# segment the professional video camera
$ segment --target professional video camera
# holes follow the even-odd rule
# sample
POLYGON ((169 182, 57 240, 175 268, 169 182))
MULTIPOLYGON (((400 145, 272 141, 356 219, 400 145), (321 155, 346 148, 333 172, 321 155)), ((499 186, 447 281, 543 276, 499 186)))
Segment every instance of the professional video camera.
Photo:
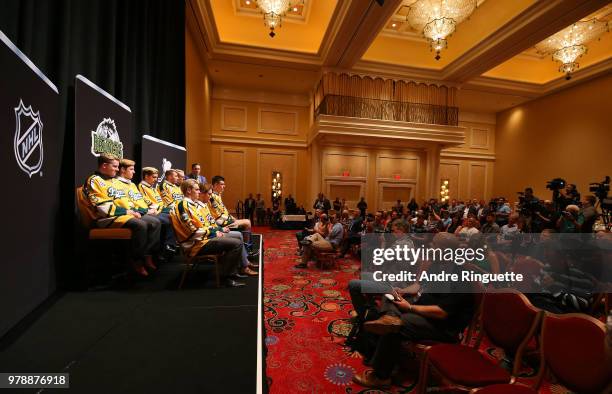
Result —
POLYGON ((590 183, 589 191, 593 193, 598 199, 602 213, 602 217, 604 222, 607 226, 611 224, 610 217, 612 213, 612 198, 608 198, 608 193, 610 189, 610 176, 606 176, 603 182, 597 183, 590 183))
POLYGON ((560 178, 555 178, 550 181, 547 182, 546 187, 548 189, 553 191, 558 191, 566 186, 566 182, 564 179, 560 178))
POLYGON ((538 212, 541 212, 544 208, 540 200, 535 198, 531 199, 527 199, 524 192, 517 192, 519 201, 518 207, 519 205, 520 213, 524 216, 530 216, 538 212))
POLYGON ((590 183, 589 191, 591 192, 597 197, 601 200, 607 199, 607 195, 610 189, 610 176, 606 176, 606 177, 603 182, 599 183, 590 183))

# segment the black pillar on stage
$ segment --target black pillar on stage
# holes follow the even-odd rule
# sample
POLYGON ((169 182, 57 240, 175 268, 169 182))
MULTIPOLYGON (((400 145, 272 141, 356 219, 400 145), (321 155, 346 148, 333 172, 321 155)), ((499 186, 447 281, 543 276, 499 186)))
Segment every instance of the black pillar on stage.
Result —
POLYGON ((59 188, 63 134, 58 126, 59 95, 56 86, 0 31, 0 121, 3 131, 0 135, 0 159, 3 172, 2 213, 2 260, 0 266, 0 337, 53 293, 56 287, 55 269, 54 264, 56 225, 59 214, 59 188))

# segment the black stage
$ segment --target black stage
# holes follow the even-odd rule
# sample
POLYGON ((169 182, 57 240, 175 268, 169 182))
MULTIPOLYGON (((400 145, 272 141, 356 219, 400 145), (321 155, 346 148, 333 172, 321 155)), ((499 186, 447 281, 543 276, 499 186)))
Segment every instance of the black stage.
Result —
MULTIPOLYGON (((249 393, 262 392, 263 377, 262 348, 261 293, 263 266, 260 256, 260 277, 243 279, 247 287, 237 289, 215 288, 213 272, 206 266, 189 275, 182 290, 175 290, 182 267, 178 256, 174 262, 163 265, 152 278, 139 281, 131 289, 81 292, 70 292, 55 296, 0 340, 0 372, 31 373, 70 373, 70 389, 18 389, 17 393, 83 393, 90 394, 131 393, 249 393)), ((261 236, 256 236, 255 248, 262 244, 261 236)))

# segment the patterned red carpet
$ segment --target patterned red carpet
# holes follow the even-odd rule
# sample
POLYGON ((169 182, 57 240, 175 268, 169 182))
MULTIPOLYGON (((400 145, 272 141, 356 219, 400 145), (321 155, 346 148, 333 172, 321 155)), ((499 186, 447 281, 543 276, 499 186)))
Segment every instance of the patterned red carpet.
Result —
MULTIPOLYGON (((297 245, 294 231, 280 231, 257 227, 255 231, 263 233, 265 254, 264 301, 267 354, 267 374, 271 393, 381 393, 386 391, 368 390, 351 382, 353 375, 366 369, 359 354, 348 352, 343 343, 351 328, 348 318, 352 307, 347 288, 348 281, 358 277, 360 264, 356 258, 339 259, 334 270, 322 271, 312 265, 306 270, 294 269, 300 258, 295 255, 297 245)), ((414 378, 410 373, 388 392, 397 393, 412 393, 415 387, 414 378)), ((483 350, 493 358, 499 358, 499 351, 492 346, 484 346, 483 350)), ((544 393, 565 393, 561 387, 545 385, 544 393)), ((533 371, 525 371, 525 376, 533 376, 533 371)))

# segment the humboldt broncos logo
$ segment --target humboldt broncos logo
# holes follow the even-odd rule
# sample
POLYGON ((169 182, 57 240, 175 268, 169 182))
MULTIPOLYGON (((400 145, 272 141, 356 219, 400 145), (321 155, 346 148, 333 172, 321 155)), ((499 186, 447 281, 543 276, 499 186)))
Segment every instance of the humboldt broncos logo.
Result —
POLYGON ((16 119, 16 127, 14 139, 14 149, 15 157, 20 168, 27 173, 30 178, 41 170, 43 163, 43 145, 42 138, 43 124, 40 118, 39 112, 34 112, 31 106, 26 107, 20 98, 19 106, 14 108, 16 119))
POLYGON ((102 153, 110 154, 123 159, 123 145, 121 141, 115 124, 113 120, 109 118, 104 118, 97 127, 95 131, 91 131, 92 140, 91 145, 91 153, 97 157, 102 153))

